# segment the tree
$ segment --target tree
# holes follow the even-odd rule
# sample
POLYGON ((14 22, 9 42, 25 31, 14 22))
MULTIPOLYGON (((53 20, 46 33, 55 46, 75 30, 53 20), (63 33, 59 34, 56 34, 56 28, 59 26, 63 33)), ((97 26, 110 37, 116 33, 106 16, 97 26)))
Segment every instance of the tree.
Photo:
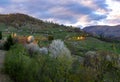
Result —
POLYGON ((2 38, 2 32, 0 30, 0 41, 2 38))
POLYGON ((11 49, 10 48, 14 43, 13 44, 13 39, 11 35, 10 34, 7 38, 7 40, 4 45, 4 49, 7 50, 11 49))
POLYGON ((50 41, 54 40, 54 36, 53 35, 49 35, 48 37, 48 41, 50 41))

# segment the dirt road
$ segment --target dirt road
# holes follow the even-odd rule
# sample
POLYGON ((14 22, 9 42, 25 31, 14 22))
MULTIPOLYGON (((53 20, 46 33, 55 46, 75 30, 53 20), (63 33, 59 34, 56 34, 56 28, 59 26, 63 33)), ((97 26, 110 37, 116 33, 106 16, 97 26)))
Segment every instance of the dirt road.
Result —
POLYGON ((4 67, 4 63, 5 55, 6 51, 0 50, 0 82, 11 82, 8 76, 3 73, 1 69, 4 67))

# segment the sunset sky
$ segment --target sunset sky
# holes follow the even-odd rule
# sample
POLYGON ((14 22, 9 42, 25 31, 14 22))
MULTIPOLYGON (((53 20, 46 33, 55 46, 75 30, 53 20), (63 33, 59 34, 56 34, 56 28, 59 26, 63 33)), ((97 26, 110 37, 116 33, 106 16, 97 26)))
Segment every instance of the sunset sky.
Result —
POLYGON ((34 17, 44 20, 51 21, 61 24, 70 25, 79 27, 83 26, 81 27, 92 25, 115 25, 120 24, 120 0, 0 0, 0 12, 1 14, 16 13, 22 13, 27 14, 34 17))

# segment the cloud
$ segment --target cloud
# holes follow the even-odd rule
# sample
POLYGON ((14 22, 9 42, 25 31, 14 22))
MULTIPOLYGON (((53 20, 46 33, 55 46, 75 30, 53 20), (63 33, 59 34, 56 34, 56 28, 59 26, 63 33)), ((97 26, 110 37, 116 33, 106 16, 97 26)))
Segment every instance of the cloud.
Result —
POLYGON ((116 0, 114 1, 120 2, 120 0, 116 0))
POLYGON ((80 4, 76 3, 71 3, 65 6, 68 10, 78 14, 87 14, 92 13, 93 10, 90 8, 80 4))
POLYGON ((90 20, 96 20, 97 21, 107 18, 107 15, 102 15, 96 14, 92 13, 94 14, 89 15, 90 20))
POLYGON ((11 2, 16 3, 28 2, 32 0, 11 0, 11 2))
POLYGON ((56 22, 62 24, 77 26, 85 26, 93 24, 108 24, 113 22, 112 21, 112 20, 117 21, 112 23, 116 24, 118 24, 119 20, 118 19, 120 12, 119 8, 120 8, 119 4, 120 6, 119 0, 57 0, 59 1, 53 0, 19 0, 1 0, 0 3, 0 13, 18 13, 16 12, 28 14, 35 17, 45 20, 56 22), (107 22, 108 21, 110 22, 107 22))

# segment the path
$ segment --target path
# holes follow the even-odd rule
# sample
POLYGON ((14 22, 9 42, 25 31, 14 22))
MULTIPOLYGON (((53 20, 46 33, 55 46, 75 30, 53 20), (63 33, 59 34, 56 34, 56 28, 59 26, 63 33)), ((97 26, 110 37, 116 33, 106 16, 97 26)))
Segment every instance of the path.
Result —
POLYGON ((0 82, 10 82, 10 81, 8 77, 8 76, 3 73, 2 73, 1 69, 3 68, 4 64, 5 55, 6 51, 0 50, 0 82))

